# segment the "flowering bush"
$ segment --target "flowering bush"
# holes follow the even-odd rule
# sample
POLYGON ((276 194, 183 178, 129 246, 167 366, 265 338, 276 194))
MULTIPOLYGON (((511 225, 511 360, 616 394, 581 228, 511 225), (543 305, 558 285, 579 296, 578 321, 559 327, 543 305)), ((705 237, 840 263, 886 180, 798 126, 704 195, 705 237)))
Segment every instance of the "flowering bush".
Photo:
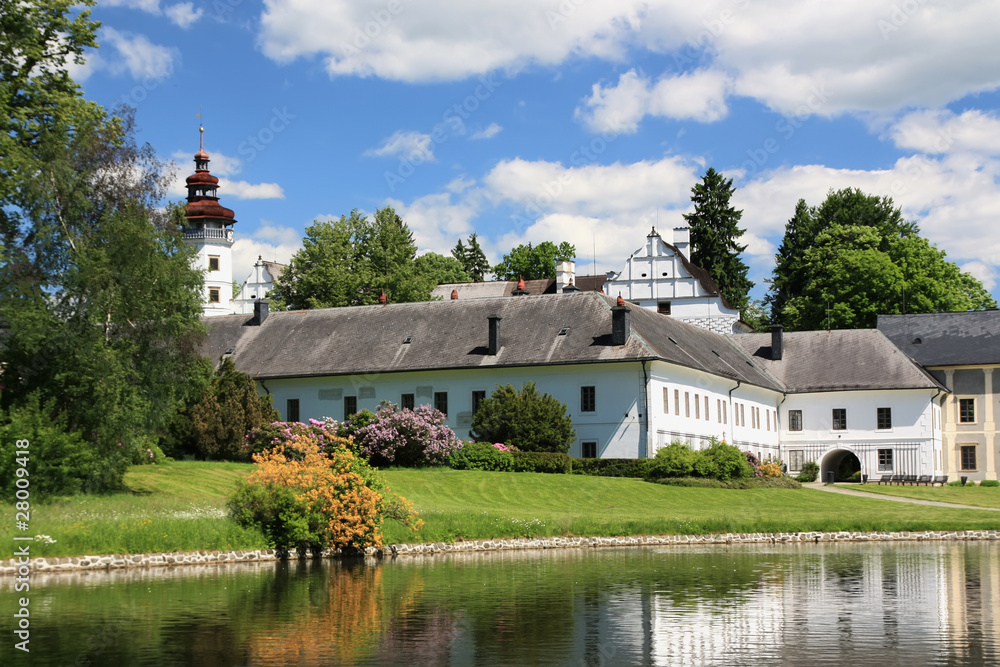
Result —
POLYGON ((382 542, 381 527, 386 514, 402 521, 413 530, 419 530, 423 523, 405 499, 392 496, 377 472, 355 457, 348 447, 349 441, 330 435, 317 424, 286 425, 289 431, 272 448, 252 456, 257 467, 239 483, 235 495, 229 500, 229 509, 234 519, 242 525, 259 527, 276 548, 318 551, 325 548, 380 546, 382 542))
POLYGON ((373 421, 355 432, 355 440, 363 453, 375 465, 393 464, 403 466, 441 465, 447 462, 451 454, 462 447, 463 443, 444 422, 445 414, 424 404, 413 410, 407 409, 400 410, 393 404, 384 401, 380 406, 373 421))
POLYGON ((321 450, 331 447, 348 447, 356 456, 360 450, 354 442, 340 435, 342 427, 337 421, 327 417, 322 420, 309 419, 308 423, 294 422, 282 422, 278 421, 253 429, 246 437, 247 444, 246 449, 251 454, 261 454, 266 450, 282 444, 296 437, 308 436, 314 438, 321 450))

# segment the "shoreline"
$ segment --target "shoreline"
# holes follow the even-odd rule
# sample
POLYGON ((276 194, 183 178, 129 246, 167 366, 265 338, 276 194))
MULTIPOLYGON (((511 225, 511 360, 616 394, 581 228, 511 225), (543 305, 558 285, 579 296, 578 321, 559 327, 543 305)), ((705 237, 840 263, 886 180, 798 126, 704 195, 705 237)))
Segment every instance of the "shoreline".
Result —
MULTIPOLYGON (((842 542, 982 541, 1000 541, 1000 529, 990 530, 863 532, 735 533, 694 535, 672 535, 600 537, 503 538, 449 543, 437 542, 396 544, 360 549, 331 550, 321 554, 319 558, 356 558, 360 557, 391 558, 412 555, 430 555, 451 553, 640 546, 833 543, 842 542)), ((205 551, 135 554, 67 556, 59 557, 31 557, 28 565, 32 574, 51 574, 124 569, 277 561, 284 560, 309 560, 311 556, 294 553, 284 557, 275 549, 256 550, 205 551)), ((0 561, 0 577, 15 576, 26 563, 15 558, 0 561)))

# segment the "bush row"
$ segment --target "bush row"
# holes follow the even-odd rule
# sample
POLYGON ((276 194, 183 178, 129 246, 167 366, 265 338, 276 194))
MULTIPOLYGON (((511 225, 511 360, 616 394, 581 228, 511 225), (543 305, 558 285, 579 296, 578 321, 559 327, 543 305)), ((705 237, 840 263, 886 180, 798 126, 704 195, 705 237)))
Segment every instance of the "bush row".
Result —
POLYGON ((506 471, 552 473, 570 473, 572 460, 566 453, 538 452, 529 452, 519 451, 499 443, 495 444, 476 442, 467 444, 450 455, 449 462, 452 468, 462 470, 506 471))

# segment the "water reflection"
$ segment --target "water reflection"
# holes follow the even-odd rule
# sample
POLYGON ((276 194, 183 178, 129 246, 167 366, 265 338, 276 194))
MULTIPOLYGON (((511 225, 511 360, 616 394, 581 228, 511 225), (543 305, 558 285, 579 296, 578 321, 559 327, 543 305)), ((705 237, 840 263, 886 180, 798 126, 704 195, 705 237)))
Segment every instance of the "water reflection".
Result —
MULTIPOLYGON (((73 665, 467 665, 760 665, 980 665, 997 664, 1000 651, 1000 545, 993 543, 914 543, 705 548, 690 547, 522 552, 401 558, 386 562, 309 562, 199 567, 32 577, 31 655, 14 651, 10 642, 0 648, 0 664, 73 665)), ((0 587, 8 593, 14 582, 4 580, 0 587)))

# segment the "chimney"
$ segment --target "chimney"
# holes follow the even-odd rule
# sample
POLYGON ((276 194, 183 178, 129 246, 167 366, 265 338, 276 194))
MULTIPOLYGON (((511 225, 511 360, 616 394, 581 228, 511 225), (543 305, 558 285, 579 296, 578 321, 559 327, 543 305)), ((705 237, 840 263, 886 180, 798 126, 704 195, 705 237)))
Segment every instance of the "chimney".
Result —
POLYGON ((489 324, 489 333, 488 354, 493 356, 497 355, 501 347, 500 330, 500 321, 502 318, 498 315, 495 314, 488 316, 489 324))
POLYGON ((457 289, 453 289, 450 296, 451 300, 456 300, 460 297, 459 296, 457 289))
POLYGON ((520 276, 515 290, 513 290, 511 294, 514 296, 519 296, 531 294, 525 288, 525 283, 524 278, 520 276))
POLYGON ((617 301, 617 305, 611 308, 612 312, 612 345, 619 346, 626 344, 630 336, 630 315, 631 309, 626 306, 624 301, 619 293, 617 301))
POLYGON ((574 285, 574 278, 570 277, 568 285, 562 288, 562 292, 567 293, 577 292, 581 290, 574 285))
POLYGON ((783 326, 779 324, 773 324, 771 327, 771 360, 781 360, 783 352, 783 326))
POLYGON ((575 276, 575 262, 572 260, 566 260, 556 263, 556 293, 564 291, 567 286, 573 284, 575 276))
POLYGON ((269 302, 263 299, 259 299, 254 302, 254 316, 250 323, 252 326, 259 326, 267 319, 269 312, 269 302))
POLYGON ((686 227, 673 228, 673 244, 681 253, 686 259, 690 260, 691 255, 690 240, 690 229, 686 227))

